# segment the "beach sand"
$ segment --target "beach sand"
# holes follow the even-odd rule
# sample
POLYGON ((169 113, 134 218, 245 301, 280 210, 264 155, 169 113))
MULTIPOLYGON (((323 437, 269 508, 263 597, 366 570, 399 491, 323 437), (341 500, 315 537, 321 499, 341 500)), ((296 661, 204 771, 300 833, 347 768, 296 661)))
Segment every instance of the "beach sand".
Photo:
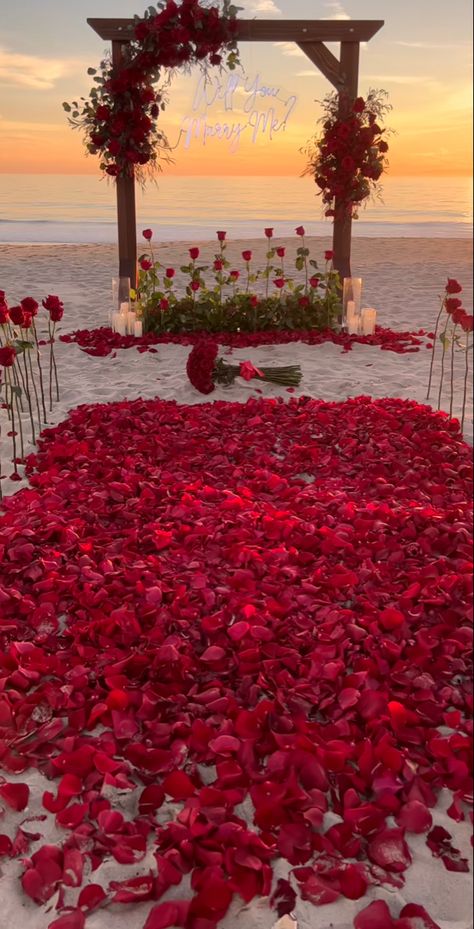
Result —
MULTIPOLYGON (((472 250, 470 241, 458 239, 362 239, 354 239, 352 274, 364 278, 362 305, 376 307, 379 325, 397 330, 433 330, 447 276, 457 278, 464 287, 464 307, 472 313, 472 250)), ((316 347, 297 343, 233 350, 233 358, 252 360, 256 364, 301 363, 303 379, 297 393, 339 402, 350 396, 394 397, 409 398, 424 403, 431 355, 425 343, 413 354, 398 354, 359 344, 346 354, 339 346, 327 343, 316 347)), ((111 278, 118 273, 115 246, 71 245, 0 245, 0 288, 4 289, 11 305, 28 294, 39 300, 48 293, 58 294, 65 303, 65 315, 60 332, 107 325, 111 300, 111 278)), ((55 407, 50 424, 57 423, 79 404, 156 396, 190 404, 209 400, 195 392, 184 375, 189 346, 161 344, 155 353, 139 353, 134 347, 102 358, 88 356, 75 344, 58 343, 56 349, 62 400, 55 407)), ((347 901, 317 908, 299 900, 295 922, 287 917, 277 923, 279 929, 350 929, 354 915, 374 897, 386 899, 395 914, 406 900, 423 904, 442 929, 471 929, 472 874, 450 873, 427 849, 423 835, 408 838, 415 859, 401 890, 378 888, 361 901, 347 901)), ((45 908, 38 908, 22 894, 18 878, 22 869, 18 860, 2 862, 0 927, 7 929, 28 925, 37 929, 45 929, 54 917, 54 897, 45 908)), ((276 919, 264 900, 242 907, 235 900, 221 929, 271 929, 276 919)), ((112 908, 95 913, 87 920, 87 929, 141 929, 150 904, 138 904, 133 910, 112 908)), ((42 813, 41 794, 51 785, 34 770, 17 778, 29 782, 35 798, 26 812, 3 818, 0 831, 12 834, 20 819, 42 813)), ((464 857, 470 857, 468 822, 456 823, 443 812, 450 803, 444 794, 433 816, 454 836, 454 843, 464 857)), ((156 257, 166 266, 179 267, 187 258, 187 242, 154 245, 156 257)), ((227 256, 241 268, 241 248, 252 248, 256 266, 263 266, 267 242, 261 240, 229 243, 227 256)), ((243 402, 255 393, 256 382, 245 383, 238 380, 232 389, 217 388, 212 398, 243 402)), ((107 862, 90 879, 103 884, 109 879, 138 874, 135 868, 107 862)), ((459 417, 464 357, 461 351, 456 356, 455 374, 458 386, 453 413, 459 417)), ((60 841, 50 815, 45 822, 34 824, 46 841, 60 841)), ((323 250, 330 247, 329 239, 308 241, 312 254, 324 268, 323 250)), ((262 396, 288 396, 285 389, 261 383, 262 396)), ((470 394, 465 427, 465 439, 472 442, 472 398, 470 394)), ((299 242, 295 238, 286 242, 289 267, 299 242)), ((201 245, 204 260, 217 252, 216 242, 201 245)), ((4 480, 3 493, 15 493, 23 485, 4 480)), ((449 409, 448 388, 443 395, 442 410, 449 409)), ((276 868, 276 877, 286 876, 283 865, 276 868)), ((4 474, 7 455, 5 439, 2 457, 4 474)), ((440 352, 433 382, 438 385, 440 352)), ((5 415, 2 411, 2 436, 7 432, 5 415)), ((146 872, 146 860, 140 864, 140 873, 146 872)))

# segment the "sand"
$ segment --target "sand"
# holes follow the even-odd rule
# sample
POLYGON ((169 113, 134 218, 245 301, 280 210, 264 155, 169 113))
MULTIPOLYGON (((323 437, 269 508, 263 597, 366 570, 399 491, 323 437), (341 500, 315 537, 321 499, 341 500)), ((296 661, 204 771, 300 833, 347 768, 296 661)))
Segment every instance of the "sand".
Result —
MULTIPOLYGON (((472 313, 472 287, 471 242, 458 239, 359 239, 354 240, 352 274, 364 278, 363 305, 377 308, 379 324, 397 330, 432 330, 447 276, 456 278, 463 284, 465 308, 472 313)), ((329 342, 318 347, 299 343, 233 350, 233 358, 250 359, 258 365, 298 362, 304 374, 298 393, 336 401, 357 395, 410 398, 424 403, 431 355, 424 343, 416 353, 401 355, 358 344, 348 354, 329 342)), ((58 294, 66 305, 62 332, 108 324, 112 278, 117 272, 116 248, 111 246, 73 245, 0 245, 0 288, 5 289, 11 304, 29 294, 39 300, 48 293, 58 294)), ((192 389, 184 374, 189 347, 177 345, 158 345, 155 355, 130 348, 104 358, 90 357, 75 344, 58 343, 56 350, 62 397, 49 421, 57 424, 77 404, 157 396, 183 403, 198 403, 207 400, 192 389)), ((354 915, 375 896, 386 899, 395 915, 406 900, 423 904, 442 929, 472 929, 471 900, 472 874, 449 873, 426 847, 424 837, 412 837, 409 841, 415 861, 401 890, 379 889, 359 902, 344 901, 317 909, 299 900, 295 922, 286 917, 275 924, 280 929, 350 929, 354 915)), ((22 894, 18 878, 22 868, 18 861, 2 863, 0 927, 7 929, 28 925, 37 929, 45 929, 54 917, 54 897, 47 908, 38 908, 22 894)), ((241 907, 235 900, 221 929, 271 929, 276 919, 264 900, 241 907)), ((141 904, 132 908, 101 910, 88 919, 87 929, 142 929, 150 904, 141 904)), ((16 824, 27 816, 41 813, 40 800, 43 791, 51 786, 35 770, 17 779, 29 782, 35 797, 26 814, 10 814, 3 819, 0 831, 12 834, 16 824)), ((466 858, 471 856, 468 823, 455 824, 446 814, 448 795, 442 795, 434 819, 454 836, 454 843, 466 858)), ((179 267, 187 257, 188 242, 154 246, 163 265, 179 267)), ((230 243, 227 255, 239 267, 242 248, 252 248, 256 264, 264 265, 265 240, 230 243)), ((244 401, 254 393, 256 383, 237 382, 232 389, 217 388, 212 398, 244 401)), ((104 884, 109 879, 135 875, 136 869, 108 862, 91 879, 104 884)), ((458 387, 453 413, 459 417, 464 357, 460 351, 456 357, 455 374, 458 387)), ((60 841, 51 816, 37 826, 46 841, 60 841)), ((310 241, 312 256, 323 265, 322 252, 331 245, 328 239, 310 241)), ((466 441, 472 441, 472 394, 469 399, 465 428, 466 441)), ((286 390, 260 383, 263 396, 287 396, 286 390)), ((5 465, 9 447, 5 446, 6 420, 2 410, 3 472, 11 473, 5 465)), ((3 480, 3 494, 17 492, 24 485, 3 480)), ((217 252, 216 242, 201 245, 205 260, 217 252)), ((288 257, 293 255, 299 241, 286 241, 288 257)), ((449 410, 448 391, 444 392, 441 409, 449 410)), ((284 866, 276 867, 276 877, 285 876, 284 866)), ((438 384, 439 364, 435 368, 434 385, 438 384)), ((140 865, 140 873, 146 872, 146 861, 140 865)))

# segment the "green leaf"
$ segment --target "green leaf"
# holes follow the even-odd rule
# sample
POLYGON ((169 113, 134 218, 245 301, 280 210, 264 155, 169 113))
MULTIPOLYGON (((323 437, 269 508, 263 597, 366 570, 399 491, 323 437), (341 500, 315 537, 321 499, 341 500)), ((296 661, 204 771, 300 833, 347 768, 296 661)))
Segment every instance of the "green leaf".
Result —
POLYGON ((33 347, 33 342, 26 340, 15 340, 11 343, 17 353, 20 353, 33 347))
POLYGON ((62 105, 63 109, 67 112, 71 112, 71 106, 67 102, 63 102, 62 105))
POLYGON ((310 259, 309 262, 310 266, 311 266, 316 269, 318 268, 318 262, 315 260, 314 259, 310 259))
POLYGON ((10 385, 10 387, 12 394, 17 395, 15 396, 21 397, 22 393, 22 388, 18 385, 10 385))
POLYGON ((97 72, 97 70, 91 67, 90 66, 87 70, 87 74, 92 76, 96 74, 97 72))

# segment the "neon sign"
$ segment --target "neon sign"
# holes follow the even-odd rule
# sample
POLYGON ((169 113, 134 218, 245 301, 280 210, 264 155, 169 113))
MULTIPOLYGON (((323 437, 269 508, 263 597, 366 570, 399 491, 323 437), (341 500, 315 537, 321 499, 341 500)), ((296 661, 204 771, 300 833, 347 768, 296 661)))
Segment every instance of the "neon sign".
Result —
POLYGON ((228 143, 230 153, 236 153, 243 138, 248 139, 254 144, 261 138, 266 137, 270 142, 280 133, 284 131, 297 102, 297 96, 283 94, 280 87, 264 84, 260 74, 250 78, 229 71, 223 78, 218 76, 211 80, 203 74, 199 79, 195 89, 190 114, 185 115, 181 123, 180 136, 184 138, 184 148, 188 150, 195 141, 204 146, 211 140, 215 139, 228 143))

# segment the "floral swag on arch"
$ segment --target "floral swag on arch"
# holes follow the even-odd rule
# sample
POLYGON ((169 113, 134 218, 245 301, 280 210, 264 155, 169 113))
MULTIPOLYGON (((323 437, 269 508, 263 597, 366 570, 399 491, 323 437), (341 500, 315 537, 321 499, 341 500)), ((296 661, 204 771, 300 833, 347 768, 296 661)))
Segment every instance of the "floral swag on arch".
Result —
POLYGON ((151 173, 159 167, 159 159, 170 150, 165 134, 158 128, 157 120, 166 103, 162 90, 153 87, 160 79, 163 69, 175 69, 196 64, 218 66, 224 61, 231 71, 239 62, 235 35, 237 8, 228 0, 222 0, 221 9, 214 5, 207 6, 200 0, 185 0, 179 5, 173 0, 166 0, 148 8, 143 17, 134 17, 134 39, 123 47, 124 62, 116 68, 109 57, 103 60, 98 69, 89 68, 87 73, 93 76, 94 84, 88 97, 63 105, 71 125, 83 131, 88 152, 100 156, 100 170, 113 177, 136 175, 142 183, 145 179, 145 170, 151 173))

